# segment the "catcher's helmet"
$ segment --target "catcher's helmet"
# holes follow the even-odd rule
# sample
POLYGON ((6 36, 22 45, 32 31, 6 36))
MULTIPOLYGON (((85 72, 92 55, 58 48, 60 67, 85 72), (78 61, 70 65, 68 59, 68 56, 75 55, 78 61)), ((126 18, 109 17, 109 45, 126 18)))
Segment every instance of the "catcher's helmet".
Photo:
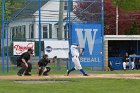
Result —
POLYGON ((44 54, 43 57, 44 59, 49 56, 46 54, 44 54))

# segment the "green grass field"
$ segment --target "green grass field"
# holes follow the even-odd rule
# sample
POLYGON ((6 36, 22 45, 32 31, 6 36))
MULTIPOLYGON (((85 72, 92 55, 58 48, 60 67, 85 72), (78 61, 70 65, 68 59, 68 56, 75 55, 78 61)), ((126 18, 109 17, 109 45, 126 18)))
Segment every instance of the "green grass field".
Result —
POLYGON ((136 80, 118 79, 104 79, 86 78, 81 79, 77 78, 79 79, 56 79, 59 80, 67 80, 70 82, 64 83, 54 83, 36 84, 23 84, 15 83, 14 81, 10 80, 0 80, 0 93, 139 93, 140 89, 140 80, 136 80))
MULTIPOLYGON (((56 81, 68 81, 70 82, 58 83, 54 83, 36 84, 27 84, 15 83, 14 80, 0 80, 0 93, 139 93, 140 89, 140 80, 128 79, 113 79, 95 78, 79 78, 71 79, 73 78, 63 79, 47 79, 47 76, 45 80, 46 81, 51 81, 49 80, 56 81)), ((109 71, 94 71, 89 68, 83 68, 90 74, 129 74, 140 73, 140 70, 129 70, 125 71, 121 70, 109 71)), ((62 75, 66 73, 66 70, 67 69, 63 68, 60 70, 56 70, 56 66, 53 65, 52 67, 52 71, 48 74, 62 74, 62 75)), ((7 74, 7 72, 2 73, 1 71, 0 74, 1 75, 16 75, 16 72, 19 70, 15 67, 13 67, 8 70, 10 70, 7 74)), ((36 69, 34 66, 33 69, 32 74, 36 74, 36 69)), ((76 71, 71 74, 80 74, 80 72, 78 71, 76 71)))
MULTIPOLYGON (((139 93, 140 89, 140 80, 128 79, 113 79, 95 78, 79 78, 71 79, 73 78, 63 79, 47 79, 47 76, 45 80, 45 81, 49 80, 56 81, 60 80, 61 81, 68 81, 70 82, 60 83, 54 83, 36 84, 25 84, 15 83, 14 80, 0 80, 0 93, 139 93)), ((109 71, 95 71, 90 69, 92 68, 84 68, 87 73, 88 71, 88 74, 132 74, 136 73, 136 74, 140 73, 140 70, 129 70, 125 71, 121 70, 109 71)), ((55 65, 51 65, 52 69, 50 73, 48 74, 60 74, 64 75, 66 72, 66 68, 64 67, 61 68, 61 70, 57 70, 55 65)), ((16 75, 16 74, 18 70, 15 66, 9 68, 9 72, 3 72, 5 73, 0 72, 0 75, 16 75)), ((36 72, 36 68, 34 65, 33 67, 32 74, 37 74, 36 72)), ((73 74, 80 74, 79 70, 74 72, 71 73, 73 74)))

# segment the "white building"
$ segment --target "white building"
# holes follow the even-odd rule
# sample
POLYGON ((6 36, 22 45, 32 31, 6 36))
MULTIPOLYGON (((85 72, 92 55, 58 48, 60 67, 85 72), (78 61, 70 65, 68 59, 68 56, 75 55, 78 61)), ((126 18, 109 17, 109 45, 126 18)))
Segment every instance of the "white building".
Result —
MULTIPOLYGON (((9 30, 9 36, 10 40, 8 41, 12 41, 13 39, 18 41, 19 39, 22 40, 33 40, 38 41, 39 35, 39 16, 38 5, 38 1, 33 1, 29 3, 21 10, 20 10, 16 13, 14 15, 9 23, 8 32, 9 30)), ((41 38, 42 40, 47 39, 51 39, 51 40, 55 39, 55 41, 58 37, 58 31, 59 13, 59 8, 60 2, 51 0, 41 1, 41 32, 42 34, 41 38)), ((64 4, 63 19, 66 19, 67 17, 67 4, 65 1, 64 4)), ((62 38, 67 38, 68 36, 66 31, 64 31, 64 27, 62 33, 62 38)), ((75 17, 73 13, 71 13, 71 17, 75 17)), ((63 20, 63 26, 65 26, 66 21, 65 23, 63 20)), ((72 5, 73 7, 73 4, 72 5)))

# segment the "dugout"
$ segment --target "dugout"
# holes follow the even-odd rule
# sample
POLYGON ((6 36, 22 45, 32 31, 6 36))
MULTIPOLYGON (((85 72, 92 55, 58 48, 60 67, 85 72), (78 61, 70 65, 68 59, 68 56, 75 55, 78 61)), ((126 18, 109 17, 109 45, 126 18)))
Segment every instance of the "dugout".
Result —
POLYGON ((108 66, 108 62, 110 62, 111 60, 113 69, 118 70, 119 70, 123 69, 122 65, 123 59, 123 57, 126 51, 130 51, 129 50, 131 47, 134 51, 136 55, 140 55, 140 36, 138 35, 105 35, 105 66, 108 66))

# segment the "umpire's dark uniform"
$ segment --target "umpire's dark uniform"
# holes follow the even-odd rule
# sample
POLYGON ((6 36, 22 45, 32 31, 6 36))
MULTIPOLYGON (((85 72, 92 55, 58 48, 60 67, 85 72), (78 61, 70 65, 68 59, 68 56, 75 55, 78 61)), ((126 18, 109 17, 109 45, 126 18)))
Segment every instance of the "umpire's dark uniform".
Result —
POLYGON ((44 77, 45 76, 48 76, 48 72, 52 69, 50 67, 46 67, 49 62, 50 64, 50 60, 46 57, 48 57, 48 55, 43 55, 43 58, 38 62, 38 66, 39 70, 38 75, 41 76, 43 72, 44 77), (43 70, 46 69, 46 71, 43 70))
POLYGON ((27 61, 30 59, 30 55, 33 54, 33 49, 27 49, 29 50, 21 55, 20 56, 17 61, 17 66, 22 68, 18 71, 17 75, 20 76, 22 76, 23 72, 24 74, 25 75, 31 76, 29 75, 32 75, 28 72, 31 72, 32 66, 32 64, 27 61), (25 64, 22 60, 23 58, 28 65, 28 66, 27 68, 25 64), (26 73, 24 73, 24 72, 25 72, 26 73))

